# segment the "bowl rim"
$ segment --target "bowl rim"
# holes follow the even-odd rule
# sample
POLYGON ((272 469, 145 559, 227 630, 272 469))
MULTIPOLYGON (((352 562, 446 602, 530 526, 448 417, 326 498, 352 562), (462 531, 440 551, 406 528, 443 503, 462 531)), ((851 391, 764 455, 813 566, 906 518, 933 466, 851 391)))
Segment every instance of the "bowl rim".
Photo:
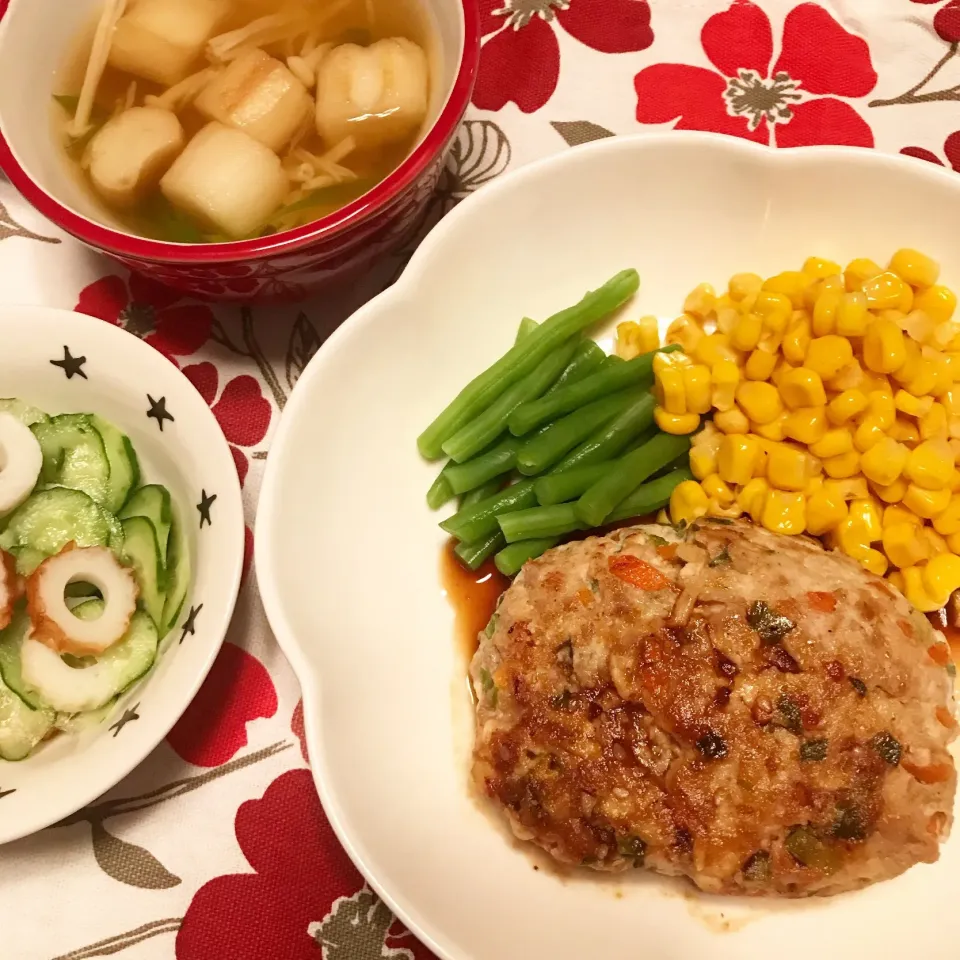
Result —
MULTIPOLYGON (((89 245, 107 252, 141 260, 188 265, 246 261, 287 254, 335 237, 386 209, 417 181, 442 151, 453 134, 469 104, 478 71, 481 33, 479 8, 475 0, 459 0, 463 21, 463 40, 457 72, 449 94, 436 120, 410 155, 389 175, 360 197, 335 212, 303 226, 266 237, 218 244, 181 244, 143 238, 93 221, 69 208, 39 186, 20 163, 0 126, 0 168, 20 193, 42 214, 55 224, 89 245)), ((11 7, 18 0, 0 0, 0 28, 11 7)))
POLYGON ((950 169, 917 163, 914 158, 878 150, 836 145, 823 145, 779 150, 734 136, 696 131, 665 130, 657 132, 640 132, 606 138, 543 157, 510 171, 466 198, 434 228, 416 250, 397 282, 363 305, 331 334, 307 365, 292 392, 273 440, 257 503, 258 535, 254 545, 254 568, 263 607, 273 635, 294 672, 302 692, 305 742, 314 783, 330 826, 346 854, 378 896, 423 945, 442 960, 467 960, 455 944, 448 944, 440 925, 399 887, 380 883, 375 849, 353 831, 352 818, 330 780, 327 743, 329 735, 318 718, 322 708, 318 676, 290 618, 274 572, 277 568, 275 543, 282 504, 278 499, 279 480, 285 468, 295 421, 307 414, 307 387, 312 380, 322 375, 342 344, 356 334, 393 301, 405 298, 409 290, 420 284, 436 250, 444 247, 448 234, 486 198, 514 189, 559 165, 584 162, 591 154, 622 151, 665 149, 682 140, 706 150, 724 150, 762 167, 792 165, 829 160, 893 167, 915 177, 938 181, 960 196, 960 181, 950 169))

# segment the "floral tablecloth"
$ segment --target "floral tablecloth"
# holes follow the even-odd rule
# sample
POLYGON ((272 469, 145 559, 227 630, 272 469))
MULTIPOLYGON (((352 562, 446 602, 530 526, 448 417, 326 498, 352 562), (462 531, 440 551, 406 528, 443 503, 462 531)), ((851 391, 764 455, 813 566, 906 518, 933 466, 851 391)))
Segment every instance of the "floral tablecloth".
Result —
MULTIPOLYGON (((166 740, 133 774, 94 804, 50 829, 0 850, 0 955, 6 960, 84 960, 98 957, 257 960, 425 960, 431 956, 375 897, 337 844, 317 799, 304 752, 298 683, 269 633, 250 566, 258 491, 270 441, 298 375, 331 330, 396 277, 413 248, 377 268, 361 286, 290 307, 219 307, 191 301, 127 273, 60 234, 0 180, 0 301, 75 308, 139 335, 178 364, 209 403, 231 446, 247 506, 246 571, 238 608, 224 646, 201 692, 166 740)), ((960 0, 503 0, 480 0, 484 38, 480 71, 471 110, 457 138, 427 228, 463 197, 509 169, 596 138, 670 128, 706 130, 739 136, 778 148, 830 143, 899 152, 960 171, 960 0)), ((878 204, 910 204, 904 197, 877 197, 878 204)))

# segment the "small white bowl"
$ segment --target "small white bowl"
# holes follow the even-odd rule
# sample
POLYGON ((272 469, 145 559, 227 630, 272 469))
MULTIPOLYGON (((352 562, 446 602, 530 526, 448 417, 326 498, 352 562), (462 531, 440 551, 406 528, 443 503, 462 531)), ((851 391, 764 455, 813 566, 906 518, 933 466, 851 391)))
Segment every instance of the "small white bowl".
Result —
POLYGON ((507 837, 499 819, 467 787, 473 723, 452 617, 438 577, 442 535, 423 498, 438 468, 418 458, 415 438, 461 387, 512 345, 521 316, 543 319, 627 266, 640 270, 642 290, 623 316, 675 317, 688 291, 703 280, 722 286, 734 272, 797 269, 809 254, 840 260, 869 255, 882 263, 900 246, 917 247, 942 260, 944 283, 960 283, 960 177, 914 160, 849 149, 767 150, 734 138, 674 133, 613 138, 528 166, 476 192, 441 223, 420 248, 398 284, 359 311, 326 342, 298 382, 273 444, 260 503, 255 561, 267 615, 303 687, 305 727, 312 768, 329 819, 358 867, 418 936, 445 960, 684 960, 709 956, 715 960, 899 957, 956 958, 960 927, 954 896, 960 882, 960 835, 947 842, 936 865, 918 865, 898 879, 830 900, 774 903, 712 897, 641 871, 618 877, 549 870, 507 837))
POLYGON ((166 485, 190 542, 193 572, 190 594, 176 626, 166 638, 152 670, 120 698, 103 722, 74 734, 63 734, 44 744, 23 762, 0 761, 0 844, 45 828, 89 803, 121 780, 159 744, 191 702, 217 655, 234 609, 242 569, 244 525, 240 488, 234 463, 216 419, 196 389, 166 358, 134 336, 100 320, 63 310, 35 307, 0 308, 0 396, 20 398, 50 413, 95 412, 118 426, 131 439, 140 460, 142 480, 166 485), (72 358, 86 358, 78 374, 52 362, 64 360, 66 349, 72 358), (148 396, 163 406, 172 419, 147 416, 151 406, 148 396), (206 499, 211 523, 202 522, 197 505, 206 499), (129 708, 138 718, 115 726, 129 708), (193 619, 193 633, 183 628, 192 611, 198 611, 193 619))

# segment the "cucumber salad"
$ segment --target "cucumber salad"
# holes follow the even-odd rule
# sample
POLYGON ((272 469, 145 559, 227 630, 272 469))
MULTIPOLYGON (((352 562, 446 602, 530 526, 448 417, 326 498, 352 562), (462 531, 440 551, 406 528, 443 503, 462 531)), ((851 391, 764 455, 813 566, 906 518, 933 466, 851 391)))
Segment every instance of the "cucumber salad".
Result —
POLYGON ((51 416, 18 399, 0 399, 0 759, 21 760, 56 732, 76 729, 79 719, 102 720, 117 697, 152 668, 162 639, 172 630, 186 601, 190 580, 189 551, 165 486, 141 483, 138 459, 130 440, 113 425, 92 412, 51 416))

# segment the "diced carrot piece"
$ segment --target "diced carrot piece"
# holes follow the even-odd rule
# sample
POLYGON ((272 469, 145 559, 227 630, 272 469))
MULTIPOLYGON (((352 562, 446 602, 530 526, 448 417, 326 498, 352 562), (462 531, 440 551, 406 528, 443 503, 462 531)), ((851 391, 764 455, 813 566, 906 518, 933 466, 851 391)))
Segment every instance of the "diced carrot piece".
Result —
POLYGON ((939 722, 946 728, 951 729, 957 725, 957 721, 951 712, 946 708, 942 706, 938 706, 936 709, 935 714, 939 722))
POLYGON ((924 784, 932 784, 945 782, 950 779, 953 769, 950 764, 942 763, 920 766, 905 760, 900 763, 915 779, 924 784))
POLYGON ((931 659, 940 666, 946 667, 950 661, 950 656, 949 649, 945 644, 937 643, 932 645, 928 648, 927 652, 931 659))
POLYGON ((810 607, 814 610, 827 613, 832 612, 836 609, 837 603, 837 599, 835 594, 831 592, 819 591, 811 591, 807 593, 807 597, 810 607))
POLYGON ((671 562, 676 557, 677 549, 677 544, 667 544, 656 547, 656 551, 660 557, 671 562))
POLYGON ((671 581, 652 565, 632 555, 620 555, 611 558, 609 562, 610 572, 620 580, 647 591, 656 591, 671 586, 671 581))
POLYGON ((593 600, 593 593, 588 589, 583 587, 578 590, 578 597, 582 605, 586 607, 592 604, 593 600))

